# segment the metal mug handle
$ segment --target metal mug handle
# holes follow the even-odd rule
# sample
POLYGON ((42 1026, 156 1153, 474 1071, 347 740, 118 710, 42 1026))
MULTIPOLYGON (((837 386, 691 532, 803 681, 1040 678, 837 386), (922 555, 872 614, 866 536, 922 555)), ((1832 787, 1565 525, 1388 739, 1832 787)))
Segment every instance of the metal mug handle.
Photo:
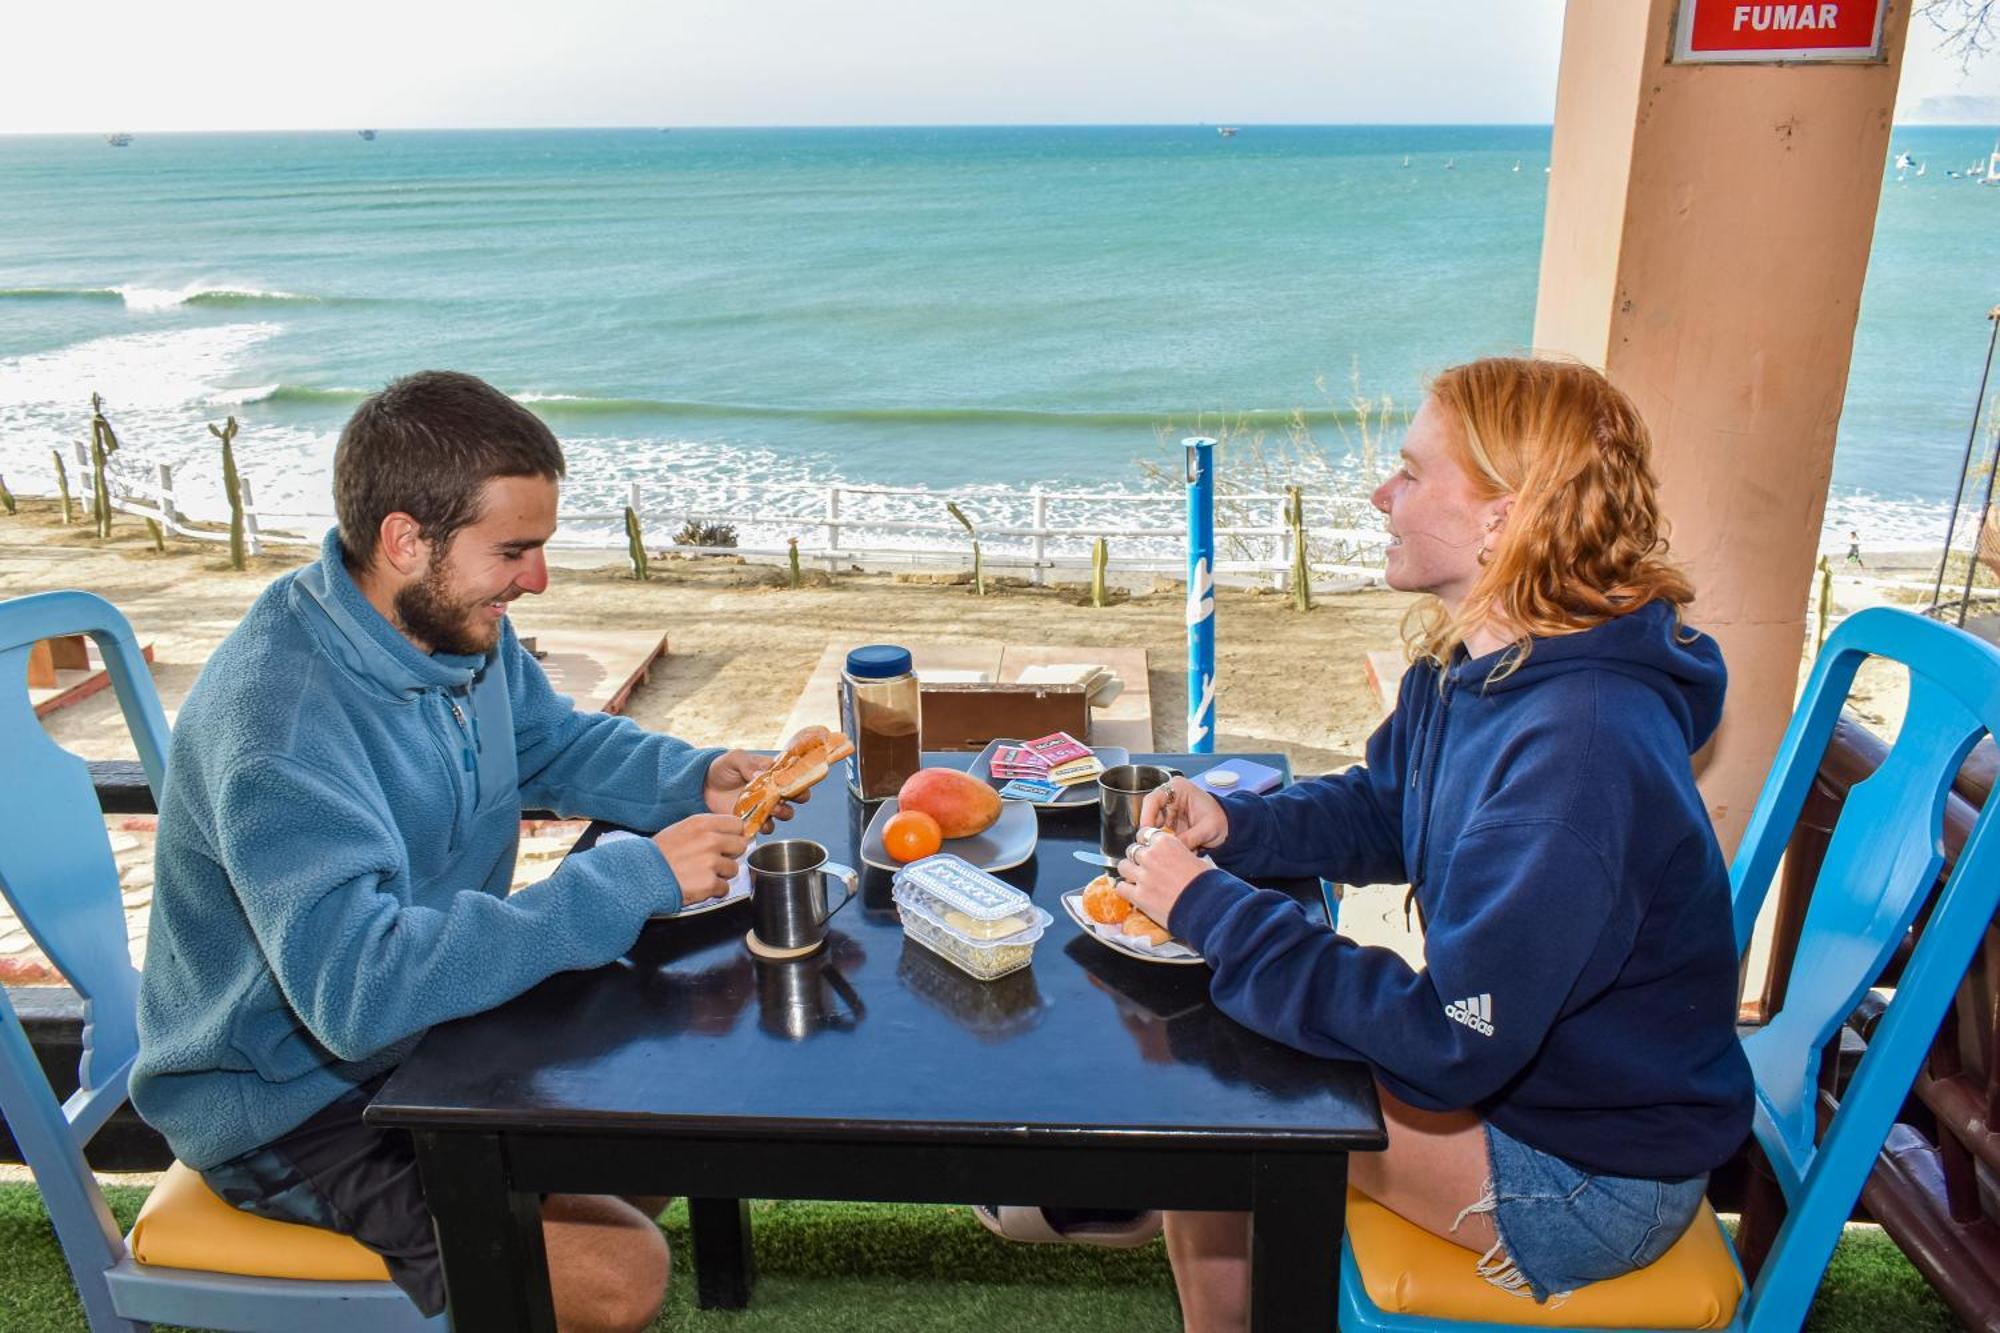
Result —
POLYGON ((865 1017, 866 1011, 864 1004, 852 985, 835 967, 828 965, 823 974, 830 988, 847 1008, 849 1014, 845 1017, 829 1012, 826 1019, 827 1025, 838 1030, 852 1030, 865 1017))
POLYGON ((822 876, 831 876, 841 881, 844 889, 844 894, 839 903, 830 908, 822 915, 816 915, 814 923, 816 927, 826 925, 834 915, 857 896, 859 876, 856 870, 838 863, 827 862, 818 867, 822 876))

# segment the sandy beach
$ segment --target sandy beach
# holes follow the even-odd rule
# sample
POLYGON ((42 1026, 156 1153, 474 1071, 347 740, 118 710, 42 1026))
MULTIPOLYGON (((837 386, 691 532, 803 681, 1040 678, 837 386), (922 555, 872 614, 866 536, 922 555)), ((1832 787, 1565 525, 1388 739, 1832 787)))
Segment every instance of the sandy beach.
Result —
MULTIPOLYGON (((535 635, 582 627, 663 630, 671 647, 624 710, 639 724, 702 744, 770 748, 829 640, 898 638, 1143 647, 1148 650, 1156 745, 1162 752, 1184 748, 1186 700, 1184 594, 1181 583, 1167 580, 1094 609, 1082 587, 994 587, 981 598, 951 573, 807 575, 807 586, 790 590, 784 570, 725 558, 654 560, 649 581, 637 582, 623 563, 553 569, 549 591, 517 604, 516 629, 535 635)), ((1384 589, 1328 595, 1303 615, 1280 593, 1224 588, 1218 608, 1219 749, 1285 752, 1300 776, 1340 769, 1357 760, 1381 713, 1363 667, 1368 650, 1394 647, 1408 596, 1384 589)), ((160 554, 137 519, 121 516, 106 543, 82 525, 63 526, 55 503, 23 498, 17 516, 0 515, 0 598, 62 588, 83 588, 111 600, 155 649, 154 678, 170 722, 210 654, 272 578, 308 558, 303 550, 259 557, 237 573, 217 546, 170 539, 160 554)), ((132 758, 134 751, 109 691, 49 715, 44 724, 55 741, 86 759, 132 758)), ((143 956, 152 880, 150 820, 112 821, 135 963, 143 956)), ((548 875, 581 826, 529 829, 514 876, 517 886, 548 875)), ((30 982, 48 979, 28 937, 0 912, 0 977, 30 982)), ((1378 918, 1383 942, 1415 950, 1416 940, 1391 919, 1389 890, 1380 892, 1382 907, 1358 896, 1348 904, 1356 931, 1378 918)))
MULTIPOLYGON (((623 562, 575 567, 572 552, 543 595, 521 602, 514 618, 521 633, 612 627, 665 631, 671 647, 625 709, 637 723, 703 744, 771 747, 829 641, 907 638, 1144 647, 1148 652, 1157 750, 1170 752, 1185 747, 1184 587, 1164 578, 1095 609, 1081 586, 994 586, 981 598, 955 572, 807 574, 806 587, 789 589, 784 570, 729 558, 655 559, 650 581, 637 582, 623 562)), ((1357 761, 1382 712, 1364 669, 1367 652, 1399 648, 1398 627, 1412 598, 1384 587, 1321 595, 1307 614, 1270 589, 1221 589, 1218 594, 1218 749, 1284 752, 1299 777, 1333 771, 1357 761)), ((22 500, 17 516, 0 516, 0 598, 59 588, 87 588, 118 606, 155 650, 154 678, 170 721, 211 653, 271 579, 308 558, 303 550, 259 557, 237 573, 218 547, 173 538, 157 553, 140 522, 122 516, 107 543, 81 525, 63 526, 53 502, 22 500)), ((130 758, 133 750, 109 692, 52 714, 44 723, 55 741, 87 759, 130 758)), ((1346 933, 1418 958, 1422 943, 1403 921, 1398 888, 1349 891, 1340 923, 1346 933)), ((149 821, 113 821, 136 958, 142 952, 151 880, 149 821)), ((1864 723, 1887 734, 1899 724, 1908 687, 1900 668, 1865 667, 1850 705, 1864 723)), ((1902 599, 1889 582, 1915 574, 1910 567, 1842 573, 1835 582, 1838 611, 1902 599)), ((528 830, 515 876, 518 885, 547 875, 580 826, 528 830)), ((0 922, 0 972, 11 961, 0 922)))
MULTIPOLYGON (((1186 683, 1183 584, 1153 578, 1105 608, 1092 608, 1080 584, 1033 588, 1007 580, 981 597, 956 572, 806 574, 806 586, 790 590, 783 569, 724 558, 655 559, 649 582, 636 581, 623 561, 574 567, 573 554, 543 595, 521 601, 514 618, 522 634, 606 626, 665 631, 671 648, 625 710, 640 724, 704 744, 770 747, 828 641, 862 638, 1089 644, 1147 649, 1157 749, 1172 752, 1185 744, 1186 683)), ((1336 770, 1357 760, 1382 711, 1365 673, 1365 653, 1399 647, 1398 628, 1412 598, 1384 587, 1318 595, 1312 612, 1296 612, 1288 596, 1266 588, 1218 591, 1218 749, 1284 752, 1300 776, 1336 770)), ((140 522, 122 515, 106 543, 81 525, 62 526, 54 502, 22 499, 17 516, 0 515, 0 598, 59 588, 83 588, 110 599, 155 648, 154 678, 170 721, 209 655, 271 579, 308 558, 303 550, 266 555, 233 572, 218 547, 170 538, 157 553, 140 522)), ((46 724, 54 740, 88 759, 129 757, 132 751, 108 693, 52 715, 46 724)), ((1835 612, 1909 600, 1879 580, 1911 579, 1923 563, 1912 556, 1900 566, 1839 574, 1835 581, 1835 612)), ((1850 704, 1868 725, 1893 734, 1907 686, 1899 671, 1870 665, 1850 704)))
MULTIPOLYGON (((1179 582, 1166 580, 1104 608, 1093 608, 1077 588, 992 587, 980 598, 966 585, 931 582, 939 575, 807 573, 808 586, 789 590, 783 570, 724 558, 655 560, 650 581, 636 582, 623 562, 588 568, 556 568, 547 594, 520 602, 514 620, 523 634, 587 626, 664 630, 671 651, 634 695, 626 712, 640 724, 705 744, 770 747, 828 641, 870 637, 1107 645, 1148 649, 1157 746, 1167 752, 1184 746, 1186 706, 1184 596, 1179 582)), ((1288 597, 1265 590, 1221 590, 1218 609, 1219 748, 1286 752, 1299 774, 1321 773, 1353 762, 1379 719, 1379 707, 1363 671, 1366 651, 1392 647, 1409 597, 1383 588, 1324 596, 1309 614, 1293 610, 1288 597)), ((61 526, 54 503, 23 499, 16 517, 0 516, 0 598, 56 588, 83 588, 110 599, 155 648, 155 680, 170 721, 209 654, 273 577, 307 558, 304 552, 265 555, 235 573, 218 547, 169 539, 160 555, 137 520, 122 518, 105 544, 83 526, 61 526)), ((131 753, 109 694, 51 715, 47 727, 58 742, 87 758, 115 758, 131 753)))

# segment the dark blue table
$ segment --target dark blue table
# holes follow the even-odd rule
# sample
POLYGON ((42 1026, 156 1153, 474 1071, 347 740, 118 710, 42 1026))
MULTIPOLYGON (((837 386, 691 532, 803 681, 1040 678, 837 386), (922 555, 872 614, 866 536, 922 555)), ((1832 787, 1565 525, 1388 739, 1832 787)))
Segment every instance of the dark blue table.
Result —
MULTIPOLYGON (((1097 846, 1096 807, 1043 816, 1037 856, 1004 875, 1055 916, 1030 968, 989 984, 973 980, 902 936, 886 871, 864 871, 859 899, 836 916, 828 947, 811 958, 773 965, 747 954, 748 904, 649 926, 628 956, 595 971, 559 975, 496 1010, 433 1029, 370 1105, 368 1121, 414 1130, 425 1189, 438 1226, 456 1329, 554 1330, 537 1201, 552 1192, 689 1196, 694 1219, 697 1290, 704 1306, 747 1303, 753 1271, 745 1198, 792 1198, 1252 1211, 1254 1328, 1333 1328, 1348 1151, 1380 1150, 1385 1131, 1366 1066, 1311 1058, 1248 1032, 1209 1004, 1207 967, 1150 964, 1118 955, 1083 934, 1056 899, 1093 876, 1070 852, 1097 846)), ((784 832, 817 840, 852 866, 868 812, 830 778, 784 832)), ((1323 917, 1318 884, 1302 879, 1275 884, 1323 917)), ((1221 756, 1138 756, 1195 772, 1221 756)), ((929 754, 925 763, 966 765, 967 754, 929 754)), ((1284 770, 1282 756, 1250 756, 1284 770)))

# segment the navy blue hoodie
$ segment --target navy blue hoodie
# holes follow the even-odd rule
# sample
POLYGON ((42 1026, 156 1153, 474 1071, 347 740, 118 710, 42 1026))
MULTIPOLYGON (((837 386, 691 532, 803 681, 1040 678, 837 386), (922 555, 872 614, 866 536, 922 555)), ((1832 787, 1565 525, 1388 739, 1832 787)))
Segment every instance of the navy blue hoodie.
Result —
POLYGON ((1667 1179, 1693 1176, 1721 1164, 1743 1140, 1751 1122, 1752 1078, 1734 1031, 1738 980, 1726 866, 1692 775, 1690 757, 1717 727, 1726 673, 1713 639, 1677 625, 1671 607, 1656 603, 1582 633, 1537 640, 1518 671, 1489 680, 1503 656, 1458 657, 1440 691, 1437 668, 1420 663, 1405 674, 1395 712, 1369 740, 1365 765, 1265 796, 1227 795, 1228 838, 1175 905, 1169 927, 1211 961, 1215 1003, 1246 1026, 1310 1053, 1367 1060, 1390 1090, 1420 1108, 1475 1110, 1513 1137, 1595 1173, 1667 1179), (1415 972, 1392 950, 1362 946, 1314 922, 1286 895, 1252 889, 1241 877, 1314 876, 1352 883, 1410 883, 1425 926, 1425 969, 1415 972))

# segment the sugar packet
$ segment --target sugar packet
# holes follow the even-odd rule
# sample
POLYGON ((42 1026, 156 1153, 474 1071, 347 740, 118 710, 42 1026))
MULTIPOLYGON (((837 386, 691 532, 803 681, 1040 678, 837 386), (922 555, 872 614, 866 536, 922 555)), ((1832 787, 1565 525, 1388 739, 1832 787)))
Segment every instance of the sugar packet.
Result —
POLYGON ((1058 732, 1026 742, 1024 746, 1052 767, 1070 761, 1093 756, 1094 752, 1066 732, 1058 732))
POLYGON ((1018 800, 1038 804, 1050 803, 1061 795, 1064 788, 1056 783, 1032 778, 1018 778, 1004 785, 999 791, 1000 798, 1018 800))

